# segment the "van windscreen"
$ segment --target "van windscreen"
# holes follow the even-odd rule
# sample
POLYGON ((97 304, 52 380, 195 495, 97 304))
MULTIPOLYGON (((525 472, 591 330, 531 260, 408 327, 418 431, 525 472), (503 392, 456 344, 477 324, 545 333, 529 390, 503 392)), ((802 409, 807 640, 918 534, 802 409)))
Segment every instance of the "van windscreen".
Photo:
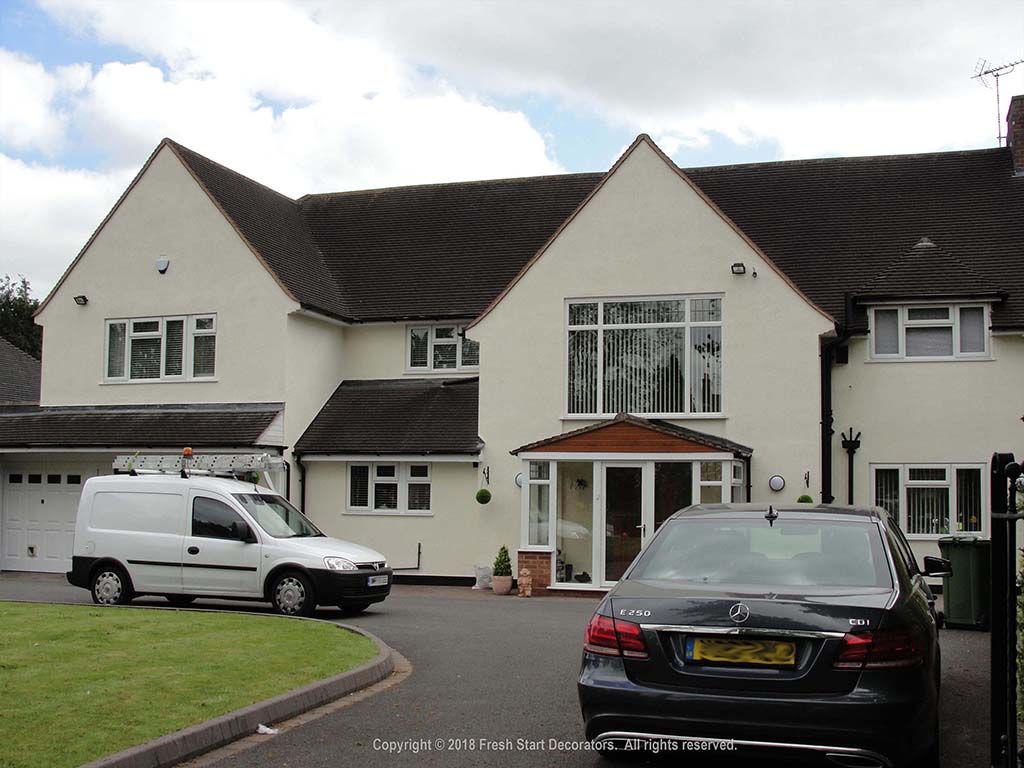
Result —
POLYGON ((312 537, 324 535, 297 509, 283 498, 275 494, 234 494, 234 496, 254 519, 263 531, 276 538, 312 537))

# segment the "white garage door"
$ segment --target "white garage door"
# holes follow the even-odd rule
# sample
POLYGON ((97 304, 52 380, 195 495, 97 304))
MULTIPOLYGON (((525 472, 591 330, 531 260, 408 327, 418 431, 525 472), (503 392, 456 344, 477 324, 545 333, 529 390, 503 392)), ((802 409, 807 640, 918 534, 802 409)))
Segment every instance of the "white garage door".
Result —
POLYGON ((86 479, 97 474, 107 474, 111 471, 100 467, 95 463, 39 463, 19 465, 5 465, 3 469, 3 489, 2 530, 0 538, 0 569, 58 573, 70 570, 76 512, 82 486, 86 479))

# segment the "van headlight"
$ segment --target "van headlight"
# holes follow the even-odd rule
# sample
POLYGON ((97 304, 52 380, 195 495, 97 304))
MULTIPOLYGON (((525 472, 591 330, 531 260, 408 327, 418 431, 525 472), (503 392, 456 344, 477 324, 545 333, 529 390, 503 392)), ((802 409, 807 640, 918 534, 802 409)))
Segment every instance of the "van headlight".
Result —
POLYGON ((341 557, 324 557, 324 563, 327 569, 340 571, 357 570, 356 564, 349 560, 341 557))

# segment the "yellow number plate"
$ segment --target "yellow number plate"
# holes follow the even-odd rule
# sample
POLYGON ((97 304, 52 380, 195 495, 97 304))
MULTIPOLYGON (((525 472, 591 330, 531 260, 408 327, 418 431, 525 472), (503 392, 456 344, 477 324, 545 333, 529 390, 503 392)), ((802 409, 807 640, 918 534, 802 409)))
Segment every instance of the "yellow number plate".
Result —
POLYGON ((688 637, 686 644, 686 661, 704 661, 733 664, 749 664, 775 666, 795 666, 795 643, 786 641, 707 638, 688 637))

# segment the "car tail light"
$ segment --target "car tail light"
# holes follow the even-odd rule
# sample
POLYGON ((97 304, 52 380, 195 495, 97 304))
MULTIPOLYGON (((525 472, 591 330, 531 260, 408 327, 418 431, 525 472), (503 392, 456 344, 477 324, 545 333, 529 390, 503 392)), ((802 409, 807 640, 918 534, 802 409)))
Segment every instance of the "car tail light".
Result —
POLYGON ((908 629, 891 629, 869 632, 849 633, 844 636, 842 645, 833 666, 839 669, 869 669, 902 668, 915 666, 922 661, 922 644, 917 633, 908 629))
POLYGON ((637 624, 595 614, 588 625, 585 635, 585 650, 592 653, 611 656, 620 656, 633 659, 648 659, 648 654, 641 627, 637 624))

